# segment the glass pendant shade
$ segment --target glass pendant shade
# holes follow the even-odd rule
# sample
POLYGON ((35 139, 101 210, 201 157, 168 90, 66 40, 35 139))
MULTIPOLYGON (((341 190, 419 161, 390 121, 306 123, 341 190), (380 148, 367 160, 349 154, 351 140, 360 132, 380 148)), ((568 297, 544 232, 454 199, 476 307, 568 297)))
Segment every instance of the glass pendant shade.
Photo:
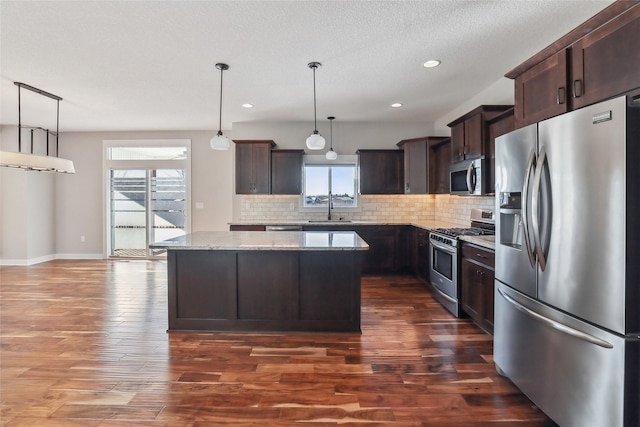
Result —
POLYGON ((211 137, 210 144, 211 148, 215 150, 228 150, 230 147, 230 140, 220 132, 217 135, 212 138, 211 137))
POLYGON ((316 131, 313 132, 306 140, 306 146, 311 150, 322 150, 325 146, 325 139, 316 131))

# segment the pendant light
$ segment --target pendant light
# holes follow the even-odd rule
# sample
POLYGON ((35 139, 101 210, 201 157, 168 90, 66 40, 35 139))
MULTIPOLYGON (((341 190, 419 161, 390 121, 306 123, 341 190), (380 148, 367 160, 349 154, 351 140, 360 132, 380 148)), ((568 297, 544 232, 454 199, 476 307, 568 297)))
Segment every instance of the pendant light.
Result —
POLYGON ((224 136, 221 129, 222 109, 222 100, 223 78, 223 72, 229 69, 228 65, 224 63, 218 63, 214 66, 220 70, 220 97, 219 120, 219 129, 216 136, 210 139, 210 144, 211 148, 215 150, 228 150, 230 147, 230 142, 228 138, 224 136))
POLYGON ((316 90, 315 73, 317 68, 321 66, 321 63, 317 62, 310 62, 307 66, 313 70, 313 76, 314 108, 314 130, 310 136, 306 140, 306 146, 311 150, 322 150, 325 146, 325 139, 319 133, 317 129, 316 112, 316 90))
POLYGON ((330 116, 326 118, 330 121, 330 149, 326 154, 326 159, 329 160, 336 160, 338 156, 336 152, 333 150, 332 145, 332 139, 333 141, 332 134, 332 123, 335 118, 334 116, 330 116))

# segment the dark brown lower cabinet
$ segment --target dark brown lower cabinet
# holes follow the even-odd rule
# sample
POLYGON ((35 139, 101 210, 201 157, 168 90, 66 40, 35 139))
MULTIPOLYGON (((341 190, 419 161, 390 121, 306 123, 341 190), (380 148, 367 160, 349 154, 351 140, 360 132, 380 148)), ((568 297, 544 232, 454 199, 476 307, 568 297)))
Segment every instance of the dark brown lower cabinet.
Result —
POLYGON ((168 264, 168 316, 169 330, 242 331, 263 331, 360 332, 360 279, 362 251, 227 251, 205 250, 169 250, 167 258, 168 264))
POLYGON ((495 255, 493 251, 471 244, 463 243, 462 248, 461 270, 462 308, 466 312, 474 322, 488 333, 493 334, 494 314, 494 279, 495 255))
POLYGON ((413 269, 412 263, 413 255, 413 227, 408 225, 362 225, 347 223, 340 224, 321 224, 307 225, 303 226, 303 231, 355 231, 369 246, 369 250, 362 253, 362 274, 392 274, 411 273, 413 269))
POLYGON ((430 260, 429 237, 429 231, 422 229, 417 229, 416 234, 416 264, 415 273, 417 277, 425 283, 429 283, 430 279, 430 260))

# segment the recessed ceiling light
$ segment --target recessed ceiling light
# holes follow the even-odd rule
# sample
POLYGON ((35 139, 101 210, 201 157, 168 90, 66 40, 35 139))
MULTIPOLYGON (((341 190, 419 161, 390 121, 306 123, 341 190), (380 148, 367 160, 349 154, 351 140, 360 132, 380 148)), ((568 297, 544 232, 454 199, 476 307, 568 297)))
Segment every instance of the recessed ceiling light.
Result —
POLYGON ((246 103, 242 104, 242 107, 247 108, 253 108, 254 106, 254 105, 249 103, 246 103))
POLYGON ((434 59, 424 62, 423 66, 426 68, 430 68, 437 67, 442 62, 439 60, 434 59))
POLYGON ((391 104, 391 107, 394 108, 399 108, 403 106, 403 104, 401 103, 395 103, 391 104))

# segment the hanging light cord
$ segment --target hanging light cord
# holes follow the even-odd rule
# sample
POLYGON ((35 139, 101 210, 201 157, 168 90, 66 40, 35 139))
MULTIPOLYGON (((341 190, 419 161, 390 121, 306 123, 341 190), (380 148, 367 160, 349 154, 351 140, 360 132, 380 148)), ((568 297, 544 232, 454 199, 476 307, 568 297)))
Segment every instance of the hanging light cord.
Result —
POLYGON ((314 102, 314 134, 318 134, 317 125, 317 120, 316 103, 317 105, 316 98, 316 73, 317 65, 315 65, 311 68, 313 68, 313 82, 314 102))
POLYGON ((313 71, 313 133, 318 135, 318 122, 316 108, 317 103, 316 100, 316 70, 320 64, 319 62, 312 62, 308 65, 313 71))
POLYGON ((221 74, 220 83, 220 96, 219 117, 219 130, 217 134, 218 135, 222 135, 221 127, 222 109, 223 86, 223 74, 224 70, 222 66, 220 69, 221 74))
POLYGON ((333 118, 330 118, 330 150, 333 151, 332 146, 332 126, 333 118))

